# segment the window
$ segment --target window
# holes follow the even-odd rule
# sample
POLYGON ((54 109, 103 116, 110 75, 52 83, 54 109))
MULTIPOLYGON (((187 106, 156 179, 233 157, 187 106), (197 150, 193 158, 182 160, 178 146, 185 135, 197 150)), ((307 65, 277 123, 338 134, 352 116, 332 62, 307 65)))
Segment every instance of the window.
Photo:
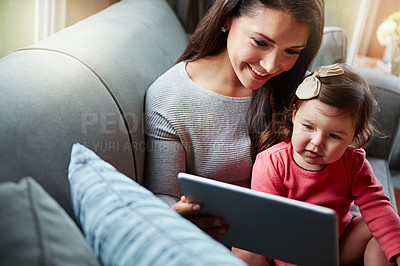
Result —
POLYGON ((87 17, 102 10, 112 4, 119 0, 17 0, 0 0, 0 59, 16 49, 30 45, 54 33, 87 17))
POLYGON ((346 31, 348 38, 348 57, 347 61, 350 63, 354 62, 355 58, 359 55, 379 58, 383 58, 384 48, 378 42, 376 36, 376 31, 383 19, 400 8, 400 4, 398 0, 354 0, 350 1, 344 0, 325 0, 326 20, 326 26, 338 26, 342 28, 346 31))
POLYGON ((348 57, 347 62, 352 63, 359 50, 361 38, 363 33, 366 20, 366 14, 368 14, 370 6, 370 0, 354 0, 350 1, 346 0, 325 0, 325 26, 337 26, 342 28, 346 31, 348 39, 348 57))
POLYGON ((0 0, 0 58, 16 49, 33 43, 34 39, 33 33, 34 31, 34 19, 35 2, 32 0, 0 0))
POLYGON ((35 0, 35 21, 34 38, 34 42, 37 42, 62 29, 65 27, 66 18, 66 0, 35 0))

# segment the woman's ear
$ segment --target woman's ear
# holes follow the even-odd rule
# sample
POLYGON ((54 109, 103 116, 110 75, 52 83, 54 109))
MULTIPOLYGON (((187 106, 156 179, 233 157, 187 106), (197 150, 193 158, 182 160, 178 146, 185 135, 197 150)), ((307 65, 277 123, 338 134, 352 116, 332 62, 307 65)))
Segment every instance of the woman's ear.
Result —
POLYGON ((232 23, 231 19, 232 21, 231 17, 229 17, 225 20, 224 25, 225 27, 226 25, 227 30, 230 30, 231 26, 231 21, 232 23))

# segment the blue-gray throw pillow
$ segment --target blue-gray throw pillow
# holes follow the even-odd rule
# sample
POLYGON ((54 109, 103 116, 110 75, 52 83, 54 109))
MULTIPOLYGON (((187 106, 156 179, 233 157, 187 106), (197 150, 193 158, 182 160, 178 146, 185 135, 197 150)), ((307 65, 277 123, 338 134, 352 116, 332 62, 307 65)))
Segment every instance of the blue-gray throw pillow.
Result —
POLYGON ((100 265, 79 229, 69 216, 55 200, 31 177, 21 179, 18 183, 10 182, 0 183, 0 265, 20 265, 39 266, 50 265, 54 266, 77 265, 91 265, 96 266, 100 265))
POLYGON ((69 179, 71 186, 71 193, 75 215, 82 228, 87 240, 100 260, 105 265, 192 265, 245 265, 242 261, 233 256, 227 248, 204 233, 194 225, 173 211, 163 202, 146 189, 119 172, 112 166, 99 158, 94 152, 79 144, 75 144, 72 149, 71 160, 69 167, 69 179))

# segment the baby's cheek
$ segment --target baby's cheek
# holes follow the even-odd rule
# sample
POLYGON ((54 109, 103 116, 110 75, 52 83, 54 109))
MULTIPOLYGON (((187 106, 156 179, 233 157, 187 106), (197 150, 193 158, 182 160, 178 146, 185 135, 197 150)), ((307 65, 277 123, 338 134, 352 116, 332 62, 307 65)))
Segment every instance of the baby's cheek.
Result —
POLYGON ((302 134, 302 130, 303 131, 301 127, 295 126, 293 127, 293 131, 292 133, 293 137, 298 137, 296 136, 302 134))

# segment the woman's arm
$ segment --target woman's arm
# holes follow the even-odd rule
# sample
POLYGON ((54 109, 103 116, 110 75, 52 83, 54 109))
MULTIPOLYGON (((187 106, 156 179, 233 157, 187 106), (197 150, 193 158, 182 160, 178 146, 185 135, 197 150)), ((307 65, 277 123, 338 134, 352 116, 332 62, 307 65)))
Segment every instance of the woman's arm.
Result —
POLYGON ((202 208, 201 204, 188 202, 184 197, 177 178, 178 172, 185 172, 186 168, 185 164, 186 162, 184 147, 178 141, 168 140, 157 140, 151 137, 147 139, 146 167, 145 186, 155 193, 161 199, 174 209, 178 213, 196 225, 212 237, 216 239, 222 238, 228 230, 228 226, 223 224, 223 219, 219 217, 211 217, 198 215, 202 208))
POLYGON ((146 156, 145 175, 144 182, 145 186, 170 206, 178 213, 196 225, 212 237, 216 239, 222 238, 226 233, 228 228, 220 217, 208 217, 198 215, 202 208, 200 204, 192 203, 187 202, 185 198, 181 198, 183 194, 178 181, 177 176, 179 172, 186 172, 186 167, 187 161, 185 148, 180 139, 179 134, 175 129, 168 116, 168 112, 164 112, 167 108, 163 108, 155 104, 151 104, 154 95, 147 97, 147 101, 151 103, 146 105, 146 156))
POLYGON ((144 185, 155 194, 170 206, 171 206, 178 202, 180 197, 183 195, 177 178, 178 172, 186 172, 186 161, 184 148, 180 142, 176 139, 165 140, 157 139, 151 136, 147 136, 147 143, 145 171, 144 185))

